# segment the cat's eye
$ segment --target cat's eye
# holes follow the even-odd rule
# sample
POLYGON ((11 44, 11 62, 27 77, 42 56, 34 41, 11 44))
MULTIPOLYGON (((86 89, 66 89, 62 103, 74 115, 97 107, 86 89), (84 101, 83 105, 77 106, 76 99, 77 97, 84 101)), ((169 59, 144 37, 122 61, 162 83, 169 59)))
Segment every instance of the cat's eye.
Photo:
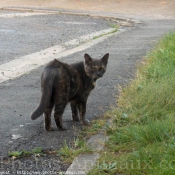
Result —
POLYGON ((93 66, 93 70, 97 70, 99 68, 97 66, 93 66))
POLYGON ((101 67, 97 70, 101 71, 105 71, 105 68, 101 67))

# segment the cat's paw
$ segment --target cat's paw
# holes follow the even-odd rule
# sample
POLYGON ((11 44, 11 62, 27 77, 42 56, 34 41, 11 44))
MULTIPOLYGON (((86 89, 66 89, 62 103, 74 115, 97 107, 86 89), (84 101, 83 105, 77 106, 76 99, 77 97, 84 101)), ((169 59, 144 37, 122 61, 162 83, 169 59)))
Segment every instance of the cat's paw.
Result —
POLYGON ((87 119, 84 120, 80 122, 84 125, 90 125, 90 121, 87 119))
POLYGON ((79 121, 80 120, 78 116, 72 116, 73 121, 79 121))
POLYGON ((67 126, 63 124, 63 125, 58 127, 58 130, 67 130, 67 126))
POLYGON ((50 126, 51 127, 45 127, 45 130, 48 131, 55 131, 54 127, 50 126))

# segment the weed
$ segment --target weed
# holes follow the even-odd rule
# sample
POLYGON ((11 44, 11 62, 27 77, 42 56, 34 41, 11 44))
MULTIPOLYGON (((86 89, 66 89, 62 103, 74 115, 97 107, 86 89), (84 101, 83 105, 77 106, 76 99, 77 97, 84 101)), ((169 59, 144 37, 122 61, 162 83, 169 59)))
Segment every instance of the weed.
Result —
POLYGON ((68 162, 72 162, 75 157, 80 154, 83 153, 91 152, 91 149, 86 146, 86 142, 81 139, 77 138, 75 139, 74 139, 73 143, 68 143, 65 141, 64 145, 57 153, 57 155, 61 157, 64 160, 62 161, 68 162))
POLYGON ((101 127, 101 125, 99 124, 93 124, 92 129, 95 131, 99 130, 101 127))
POLYGON ((93 39, 97 39, 104 36, 117 32, 119 27, 118 25, 114 23, 110 23, 109 26, 114 29, 110 32, 96 36, 93 37, 93 39))
POLYGON ((45 155, 42 149, 43 148, 35 148, 30 151, 22 150, 24 151, 13 151, 8 153, 9 157, 13 157, 18 158, 23 156, 27 156, 34 155, 34 154, 38 156, 44 156, 45 155))
POLYGON ((12 151, 14 152, 9 152, 9 157, 18 157, 22 156, 23 152, 21 151, 12 151))
POLYGON ((118 29, 119 27, 120 26, 116 23, 109 23, 109 26, 112 28, 118 29))

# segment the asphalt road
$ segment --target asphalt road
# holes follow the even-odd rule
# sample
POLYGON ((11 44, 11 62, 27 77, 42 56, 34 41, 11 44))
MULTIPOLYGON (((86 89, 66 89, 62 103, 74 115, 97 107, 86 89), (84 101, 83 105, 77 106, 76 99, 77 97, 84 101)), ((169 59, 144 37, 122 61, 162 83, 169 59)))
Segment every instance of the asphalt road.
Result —
MULTIPOLYGON (((0 115, 1 119, 0 126, 0 156, 7 156, 8 151, 21 150, 30 150, 36 147, 41 147, 45 149, 54 149, 58 150, 64 143, 66 139, 68 144, 74 139, 76 132, 81 126, 78 122, 71 122, 71 115, 69 105, 66 110, 63 119, 69 130, 63 131, 45 132, 43 125, 43 116, 34 121, 30 121, 30 114, 38 104, 40 97, 40 76, 43 70, 44 66, 43 66, 27 74, 25 74, 15 79, 0 84, 0 97, 1 101, 0 106, 0 115)), ((96 88, 92 93, 88 101, 87 117, 91 120, 96 118, 96 116, 100 115, 111 106, 115 106, 117 90, 117 84, 126 85, 135 75, 135 69, 136 65, 143 57, 154 45, 158 39, 168 32, 175 29, 175 20, 165 20, 148 20, 134 27, 125 28, 126 31, 115 36, 111 37, 100 43, 84 51, 77 52, 61 59, 70 64, 71 63, 82 59, 85 52, 90 54, 93 57, 98 57, 108 52, 110 54, 108 68, 104 77, 98 81, 98 84, 96 88)), ((14 52, 16 56, 23 55, 43 49, 51 46, 54 40, 56 45, 59 39, 66 41, 70 40, 69 36, 73 38, 92 32, 100 30, 108 27, 108 21, 83 17, 51 15, 55 20, 59 17, 59 21, 74 21, 84 23, 84 20, 88 23, 84 24, 70 24, 64 23, 59 25, 64 26, 62 32, 58 32, 55 34, 57 26, 54 31, 51 30, 47 31, 43 30, 43 34, 38 36, 41 40, 37 39, 37 32, 42 33, 41 31, 32 29, 35 35, 31 38, 27 35, 27 28, 33 28, 33 24, 37 24, 40 18, 42 22, 46 20, 49 22, 49 15, 44 15, 46 16, 28 17, 25 19, 19 19, 19 21, 29 19, 29 26, 23 29, 21 25, 16 30, 23 30, 26 34, 29 39, 34 45, 30 47, 26 40, 21 53, 19 48, 20 44, 17 42, 14 47, 14 52), (81 32, 81 27, 77 29, 78 26, 84 26, 81 32), (63 38, 58 33, 64 33, 63 38), (70 36, 66 30, 67 29, 71 34, 70 36), (45 39, 42 41, 42 35, 45 39), (30 23, 33 19, 35 22, 30 23)), ((1 43, 0 47, 4 49, 0 52, 2 58, 4 53, 8 59, 14 59, 9 51, 12 50, 11 42, 5 42, 9 48, 5 51, 5 46, 1 43)), ((12 36, 18 40, 20 36, 12 36)), ((18 24, 18 18, 15 18, 13 22, 17 19, 16 24, 18 24)), ((59 23, 53 20, 52 23, 59 23)), ((48 23, 48 28, 51 29, 50 26, 48 23)), ((2 63, 6 60, 2 59, 2 63)), ((7 24, 6 20, 3 21, 7 24)))

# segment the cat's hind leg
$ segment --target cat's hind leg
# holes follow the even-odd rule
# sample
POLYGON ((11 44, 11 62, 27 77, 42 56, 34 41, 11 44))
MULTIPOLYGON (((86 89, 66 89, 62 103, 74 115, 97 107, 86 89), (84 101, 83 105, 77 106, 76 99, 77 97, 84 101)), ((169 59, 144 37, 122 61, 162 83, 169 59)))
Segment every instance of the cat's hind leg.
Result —
POLYGON ((55 110, 54 117, 58 130, 66 130, 67 129, 66 125, 63 124, 62 117, 64 110, 66 106, 66 104, 56 104, 55 106, 55 110))
POLYGON ((55 110, 54 117, 58 130, 65 130, 67 129, 66 125, 63 124, 62 117, 63 113, 68 101, 67 98, 67 94, 65 93, 66 94, 62 93, 59 93, 58 90, 55 94, 55 110))
POLYGON ((51 114, 54 104, 53 98, 52 96, 49 104, 46 109, 44 113, 45 121, 45 130, 48 131, 54 131, 54 127, 52 127, 51 122, 51 114))
POLYGON ((78 114, 78 107, 76 103, 77 102, 71 102, 72 118, 74 121, 79 121, 80 120, 78 114))

